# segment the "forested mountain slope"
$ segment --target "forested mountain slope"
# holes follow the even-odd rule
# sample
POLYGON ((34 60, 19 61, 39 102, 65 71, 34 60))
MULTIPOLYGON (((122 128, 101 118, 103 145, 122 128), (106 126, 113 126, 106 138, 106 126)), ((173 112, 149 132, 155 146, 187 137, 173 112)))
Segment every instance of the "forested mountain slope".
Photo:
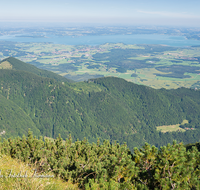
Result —
POLYGON ((27 128, 31 128, 37 136, 41 134, 39 130, 36 127, 36 126, 30 117, 25 113, 23 109, 22 109, 16 104, 14 102, 7 99, 4 96, 0 95, 0 133, 2 133, 4 137, 20 136, 27 135, 28 133, 27 128), (6 132, 4 135, 4 131, 6 132))
MULTIPOLYGON (((128 146, 132 151, 135 146, 140 147, 146 142, 158 146, 165 145, 175 139, 179 142, 192 143, 199 141, 200 132, 199 127, 200 108, 199 103, 200 91, 188 89, 167 90, 163 89, 157 90, 144 86, 131 83, 119 78, 111 77, 95 79, 84 82, 76 83, 60 82, 54 79, 42 77, 23 70, 5 69, 0 69, 0 94, 4 96, 3 101, 15 104, 18 108, 22 110, 24 115, 32 124, 23 125, 22 123, 17 124, 13 119, 8 127, 16 129, 15 125, 17 125, 17 130, 12 130, 12 132, 7 134, 14 136, 22 135, 18 131, 30 128, 36 136, 41 135, 56 138, 60 133, 62 138, 67 138, 70 133, 75 141, 78 137, 81 141, 85 136, 91 142, 95 142, 99 137, 102 142, 105 139, 112 141, 116 140, 121 143, 126 142, 128 146), (181 123, 185 119, 189 120, 187 127, 192 127, 196 129, 183 132, 163 133, 156 131, 156 126, 175 124, 181 123)), ((6 124, 1 122, 0 125, 0 132, 6 128, 6 124)), ((0 111, 1 115, 4 111, 2 106, 0 111)), ((9 118, 7 114, 5 118, 5 120, 9 118)))

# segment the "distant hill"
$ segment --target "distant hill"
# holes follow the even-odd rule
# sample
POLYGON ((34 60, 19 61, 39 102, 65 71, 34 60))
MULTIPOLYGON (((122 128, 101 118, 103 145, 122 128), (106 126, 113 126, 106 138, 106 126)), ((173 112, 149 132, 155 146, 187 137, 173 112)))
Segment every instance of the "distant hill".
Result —
MULTIPOLYGON (((0 108, 0 113, 3 117, 5 122, 0 121, 0 132, 5 130, 7 134, 14 136, 20 136, 28 131, 30 127, 36 137, 40 135, 56 138, 60 133, 62 138, 66 138, 71 134, 74 140, 78 139, 82 140, 85 136, 91 142, 96 142, 98 137, 102 143, 105 138, 112 142, 116 140, 120 143, 126 142, 131 151, 135 146, 140 147, 146 142, 153 144, 159 147, 168 143, 172 143, 174 139, 186 143, 194 143, 199 141, 200 131, 200 91, 183 88, 172 90, 162 89, 158 90, 128 82, 123 79, 112 77, 108 77, 96 79, 91 79, 86 82, 72 83, 67 82, 63 83, 51 78, 45 78, 23 70, 18 70, 14 69, 17 64, 3 61, 3 65, 4 69, 0 69, 0 95, 2 95, 2 105, 0 108), (180 124, 185 118, 190 122, 179 127, 190 129, 185 132, 170 132, 164 133, 157 131, 156 126, 180 124), (5 105, 9 105, 7 109, 8 113, 5 112, 5 105), (12 119, 10 113, 17 118, 12 119), (12 68, 5 68, 5 65, 12 68), (7 132, 12 130, 12 134, 7 132)), ((24 68, 28 67, 29 64, 25 64, 24 68)))
POLYGON ((0 69, 10 69, 24 71, 30 72, 35 74, 39 76, 45 77, 52 78, 58 81, 65 82, 75 82, 71 80, 54 73, 50 71, 40 69, 32 65, 21 61, 13 57, 10 57, 5 59, 1 61, 0 62, 0 69))

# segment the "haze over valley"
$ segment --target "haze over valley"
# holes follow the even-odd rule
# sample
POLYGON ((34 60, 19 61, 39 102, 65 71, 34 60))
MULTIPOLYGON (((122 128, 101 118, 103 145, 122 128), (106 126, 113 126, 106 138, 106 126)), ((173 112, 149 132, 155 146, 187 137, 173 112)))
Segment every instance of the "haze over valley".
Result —
POLYGON ((0 45, 1 51, 0 56, 2 60, 10 56, 14 57, 43 69, 49 70, 74 81, 82 81, 94 78, 109 76, 119 77, 138 84, 143 84, 155 88, 165 88, 169 89, 182 87, 193 88, 199 88, 199 54, 200 42, 197 37, 199 34, 199 30, 185 28, 155 27, 108 27, 75 27, 63 28, 65 27, 55 28, 51 27, 41 29, 40 27, 31 29, 27 28, 21 29, 7 29, 0 37, 1 40, 0 45))

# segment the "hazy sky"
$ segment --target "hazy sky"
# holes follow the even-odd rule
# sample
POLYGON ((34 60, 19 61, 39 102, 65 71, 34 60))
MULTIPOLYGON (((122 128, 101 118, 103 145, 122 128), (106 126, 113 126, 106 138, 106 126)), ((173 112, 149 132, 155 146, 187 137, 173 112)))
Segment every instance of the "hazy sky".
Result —
POLYGON ((33 0, 2 0, 0 4, 1 11, 0 12, 0 22, 70 22, 89 23, 112 24, 139 24, 162 25, 189 26, 200 27, 200 0, 33 0))

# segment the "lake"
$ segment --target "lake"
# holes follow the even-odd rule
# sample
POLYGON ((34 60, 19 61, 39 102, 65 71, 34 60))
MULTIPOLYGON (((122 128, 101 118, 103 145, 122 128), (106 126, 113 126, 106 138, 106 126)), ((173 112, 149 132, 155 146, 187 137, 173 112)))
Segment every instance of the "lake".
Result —
POLYGON ((170 46, 181 47, 189 46, 200 45, 200 41, 196 40, 189 40, 187 39, 183 36, 172 36, 166 35, 150 34, 146 34, 124 35, 104 35, 100 36, 96 35, 92 36, 65 36, 47 35, 44 37, 39 36, 35 36, 31 37, 31 34, 22 34, 20 35, 10 35, 0 36, 0 40, 4 41, 23 42, 48 42, 56 44, 75 45, 91 45, 91 46, 104 44, 107 43, 114 43, 135 44, 161 44, 170 46))

